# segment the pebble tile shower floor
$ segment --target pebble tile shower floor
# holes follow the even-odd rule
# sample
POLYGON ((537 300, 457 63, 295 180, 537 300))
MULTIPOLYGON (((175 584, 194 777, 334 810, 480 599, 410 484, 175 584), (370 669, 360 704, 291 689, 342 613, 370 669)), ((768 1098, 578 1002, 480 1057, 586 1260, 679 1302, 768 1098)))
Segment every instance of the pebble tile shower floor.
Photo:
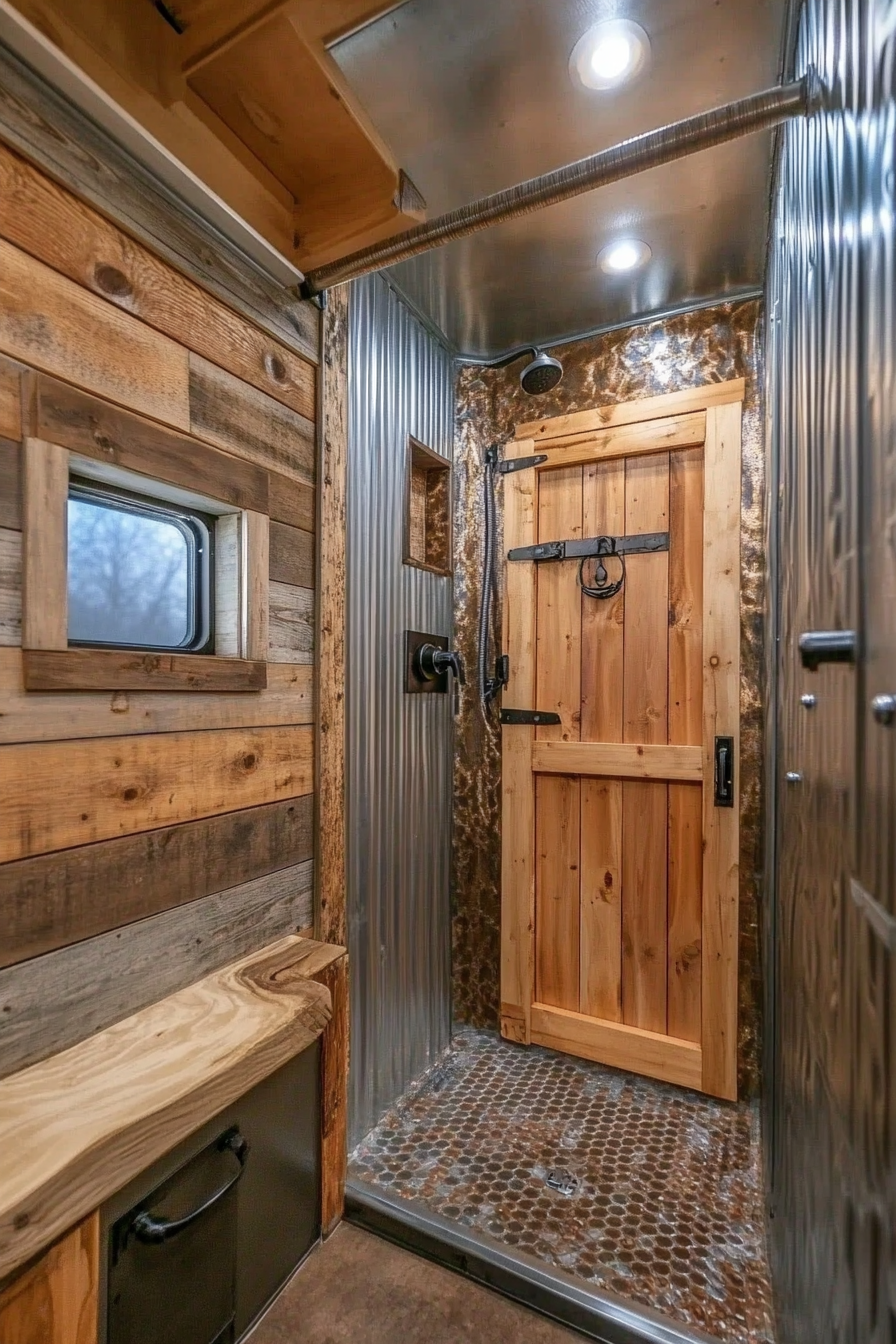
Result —
POLYGON ((605 1290, 652 1307, 731 1344, 773 1344, 774 1335, 765 1239, 757 1109, 721 1103, 689 1092, 534 1047, 516 1047, 492 1033, 460 1027, 444 1057, 414 1085, 352 1154, 350 1174, 549 1262, 605 1290), (550 1174, 570 1175, 576 1187, 568 1194, 547 1185, 550 1174))

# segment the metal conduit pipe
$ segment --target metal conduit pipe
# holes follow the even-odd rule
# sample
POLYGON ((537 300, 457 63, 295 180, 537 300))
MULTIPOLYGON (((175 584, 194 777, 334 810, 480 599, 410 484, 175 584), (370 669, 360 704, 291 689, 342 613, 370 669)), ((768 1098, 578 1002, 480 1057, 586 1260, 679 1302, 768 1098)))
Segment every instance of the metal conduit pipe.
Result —
POLYGON ((788 119, 809 114, 815 102, 815 77, 811 74, 802 80, 784 84, 632 138, 562 168, 487 197, 307 273, 301 291, 304 297, 312 297, 329 287, 390 266, 493 225, 748 134, 769 129, 788 119))

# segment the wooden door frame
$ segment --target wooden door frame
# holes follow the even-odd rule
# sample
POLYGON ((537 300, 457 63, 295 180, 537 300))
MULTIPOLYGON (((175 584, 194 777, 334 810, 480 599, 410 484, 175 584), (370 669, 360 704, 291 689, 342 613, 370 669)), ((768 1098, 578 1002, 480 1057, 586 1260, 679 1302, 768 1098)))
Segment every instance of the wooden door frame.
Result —
MULTIPOLYGON (((535 887, 535 789, 532 762, 535 728, 516 726, 502 739, 501 1033, 507 1039, 556 1047, 562 1033, 567 1041, 578 1033, 577 1053, 624 1069, 641 1065, 645 1073, 729 1099, 737 1097, 737 983, 739 882, 739 808, 715 809, 711 789, 704 784, 704 846, 703 865, 701 1045, 534 1003, 535 887)), ((601 459, 631 455, 646 422, 652 422, 649 451, 656 452, 667 434, 670 449, 684 438, 704 444, 704 603, 702 764, 704 780, 712 780, 716 732, 735 737, 735 780, 740 778, 740 618, 733 624, 727 614, 733 576, 740 591, 741 450, 743 378, 521 424, 504 452, 507 459, 548 452, 544 470, 594 460, 596 438, 601 459), (682 429, 682 417, 697 417, 682 429)), ((518 563, 506 569, 503 632, 511 669, 504 702, 519 708, 535 708, 535 563, 518 563)), ((522 471, 504 477, 505 549, 536 542, 536 472, 522 471)))

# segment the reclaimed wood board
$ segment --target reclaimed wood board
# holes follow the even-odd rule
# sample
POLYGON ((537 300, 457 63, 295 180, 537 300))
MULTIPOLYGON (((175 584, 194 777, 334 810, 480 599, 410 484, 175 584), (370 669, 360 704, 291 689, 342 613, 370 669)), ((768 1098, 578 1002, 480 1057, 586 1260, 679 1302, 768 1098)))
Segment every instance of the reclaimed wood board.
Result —
POLYGON ((0 1076, 6 1076, 71 1046, 149 1004, 179 990, 228 963, 306 925, 311 913, 312 864, 309 860, 203 898, 0 971, 0 1006, 4 1028, 0 1042, 0 1076))
POLYGON ((189 355, 189 429, 193 435, 229 452, 281 473, 312 484, 315 476, 315 427, 313 422, 199 356, 189 355))
MULTIPOLYGON (((24 690, 23 653, 19 648, 0 648, 0 744, 222 729, 312 724, 314 717, 313 667, 309 664, 268 663, 266 688, 253 694, 220 692, 134 691, 71 691, 34 695, 24 690)), ((3 602, 3 532, 0 528, 0 613, 3 602)), ((0 614, 0 645, 3 641, 3 618, 0 614)), ((17 634, 17 624, 10 633, 17 634)))
POLYGON ((0 775, 6 783, 0 801, 0 862, 184 822, 312 792, 313 784, 313 734, 307 727, 214 731, 32 744, 0 747, 0 775))
POLYGON ((313 855, 313 799, 309 797, 266 804, 245 810, 0 865, 0 924, 5 932, 0 947, 0 966, 11 965, 96 936, 311 859, 313 855))
POLYGON ((310 590, 272 581, 269 586, 269 599, 268 658, 270 662, 285 662, 296 664, 306 661, 311 662, 314 656, 315 638, 314 620, 315 612, 315 593, 310 590))
POLYGON ((0 646, 20 646, 22 638, 22 533, 5 528, 0 528, 0 646))

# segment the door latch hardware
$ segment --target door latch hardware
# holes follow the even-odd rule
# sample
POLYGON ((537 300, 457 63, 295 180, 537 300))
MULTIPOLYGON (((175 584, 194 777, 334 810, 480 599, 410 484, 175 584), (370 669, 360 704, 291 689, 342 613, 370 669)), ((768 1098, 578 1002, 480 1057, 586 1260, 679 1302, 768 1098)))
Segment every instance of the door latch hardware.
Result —
POLYGON ((714 754, 714 804, 718 807, 734 808, 734 738, 730 736, 716 736, 714 754))
POLYGON ((802 707, 808 710, 816 707, 817 703, 817 696, 810 693, 803 693, 800 698, 800 703, 802 707))
POLYGON ((561 724, 561 719, 558 713, 533 710, 505 709, 500 710, 500 724, 505 725, 548 726, 561 724))
POLYGON ((855 630, 836 630, 830 631, 821 630, 804 632, 799 639, 799 649, 803 667, 815 672, 822 663, 841 663, 854 664, 856 659, 857 637, 855 630))
POLYGON ((500 461, 497 465, 498 472, 503 475, 514 473, 523 470, 535 468, 548 460, 547 454, 538 454, 532 456, 508 459, 500 461))
POLYGON ((801 773, 797 771, 787 771, 785 774, 785 779, 788 784, 796 784, 801 783, 803 777, 801 773))
POLYGON ((497 656, 494 676, 485 680, 485 697, 486 703, 490 703, 507 686, 509 679, 509 658, 507 654, 497 656))
POLYGON ((511 549, 508 553, 508 560, 544 562, 628 554, 660 552, 669 550, 669 532, 661 532, 612 537, 597 537, 546 542, 531 546, 511 549))
POLYGON ((871 701, 871 711, 876 722, 883 726, 890 726, 896 717, 896 694, 881 694, 874 697, 871 701))

